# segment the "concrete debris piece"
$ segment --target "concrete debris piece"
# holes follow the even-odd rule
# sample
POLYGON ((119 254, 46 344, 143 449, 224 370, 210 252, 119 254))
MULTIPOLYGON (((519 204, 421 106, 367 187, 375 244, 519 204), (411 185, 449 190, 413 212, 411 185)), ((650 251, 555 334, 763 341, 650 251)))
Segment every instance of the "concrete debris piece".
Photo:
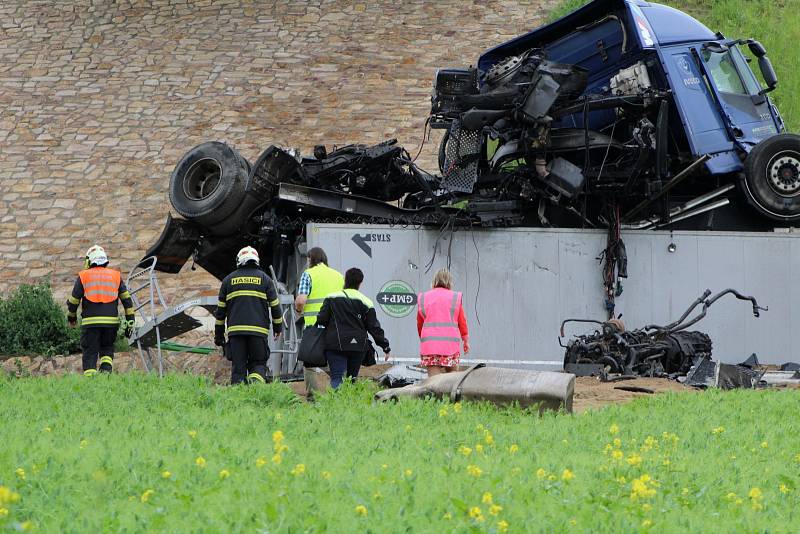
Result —
POLYGON ((394 401, 403 397, 420 398, 430 396, 441 398, 448 397, 454 402, 461 400, 486 400, 499 405, 505 405, 517 402, 522 407, 538 406, 540 412, 547 410, 561 410, 572 413, 572 407, 575 383, 575 376, 567 373, 547 372, 540 372, 518 369, 492 368, 479 364, 465 371, 434 375, 417 384, 395 389, 389 389, 377 392, 374 398, 378 402, 394 401))

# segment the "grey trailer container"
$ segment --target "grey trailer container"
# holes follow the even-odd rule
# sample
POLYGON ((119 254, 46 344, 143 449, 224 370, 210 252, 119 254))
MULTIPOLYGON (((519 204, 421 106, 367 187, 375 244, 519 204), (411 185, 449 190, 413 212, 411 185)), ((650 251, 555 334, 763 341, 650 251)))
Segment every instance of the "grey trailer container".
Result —
MULTIPOLYGON (((449 265, 462 296, 470 330, 472 351, 462 362, 484 361, 496 365, 549 369, 561 368, 564 350, 558 344, 559 323, 567 317, 606 319, 599 256, 606 243, 605 231, 531 228, 459 230, 452 234, 434 229, 372 225, 311 224, 307 228, 307 245, 325 248, 332 267, 343 271, 356 266, 366 273, 362 289, 373 301, 398 361, 418 361, 418 340, 416 328, 416 293, 428 289, 435 270, 449 265)), ((624 291, 616 300, 616 310, 629 328, 668 323, 676 318, 707 288, 713 292, 732 287, 757 298, 769 311, 754 319, 749 303, 724 298, 711 307, 706 318, 694 328, 708 333, 713 341, 715 359, 736 364, 754 352, 764 364, 800 360, 800 341, 798 336, 800 285, 794 282, 800 277, 800 233, 765 233, 632 231, 623 234, 628 253, 628 278, 623 280, 624 291)), ((571 325, 566 335, 585 332, 580 325, 571 325)))

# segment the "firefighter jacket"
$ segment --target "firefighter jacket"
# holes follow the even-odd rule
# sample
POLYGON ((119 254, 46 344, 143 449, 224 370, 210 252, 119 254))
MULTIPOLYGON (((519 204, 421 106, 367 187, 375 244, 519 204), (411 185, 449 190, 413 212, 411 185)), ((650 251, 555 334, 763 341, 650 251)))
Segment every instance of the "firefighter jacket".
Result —
POLYGON ((377 345, 381 347, 385 353, 391 352, 389 343, 379 322, 372 301, 358 290, 352 289, 344 289, 327 296, 317 317, 316 323, 325 327, 325 349, 346 352, 365 352, 367 347, 367 332, 371 334, 377 345))
POLYGON ((67 303, 69 320, 77 319, 77 306, 81 305, 81 327, 92 327, 118 328, 119 324, 118 311, 118 301, 122 300, 126 321, 133 321, 135 312, 130 294, 121 278, 119 271, 105 267, 95 266, 80 272, 67 303))
POLYGON ((236 270, 223 280, 220 290, 216 313, 215 336, 219 338, 225 334, 227 321, 227 335, 252 335, 266 337, 269 333, 270 315, 275 334, 282 332, 282 316, 276 291, 272 282, 262 270, 254 266, 246 266, 236 270))

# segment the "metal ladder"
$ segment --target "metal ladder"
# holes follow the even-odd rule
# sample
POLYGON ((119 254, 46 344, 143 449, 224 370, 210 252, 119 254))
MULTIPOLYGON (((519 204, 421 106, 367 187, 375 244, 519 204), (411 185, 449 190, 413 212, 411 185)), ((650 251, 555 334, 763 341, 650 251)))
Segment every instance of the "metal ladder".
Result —
POLYGON ((163 377, 163 357, 161 347, 161 335, 158 323, 159 306, 164 313, 169 307, 159 287, 155 272, 157 257, 150 257, 137 264, 130 272, 126 280, 126 284, 134 305, 135 313, 140 315, 143 320, 143 325, 136 327, 132 339, 136 341, 137 348, 145 370, 149 373, 153 367, 153 358, 148 345, 142 346, 140 331, 146 324, 153 324, 156 336, 156 342, 154 347, 157 353, 159 377, 163 377), (133 287, 134 282, 139 285, 133 287))

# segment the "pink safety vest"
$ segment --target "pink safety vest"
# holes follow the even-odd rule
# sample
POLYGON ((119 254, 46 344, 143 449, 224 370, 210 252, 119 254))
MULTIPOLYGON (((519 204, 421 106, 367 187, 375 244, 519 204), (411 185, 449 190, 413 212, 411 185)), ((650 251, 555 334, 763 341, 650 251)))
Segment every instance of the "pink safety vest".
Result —
POLYGON ((462 303, 462 293, 442 288, 436 288, 419 295, 418 307, 424 320, 420 336, 420 354, 424 356, 429 355, 452 355, 460 353, 460 347, 461 337, 457 321, 460 314, 462 303))

